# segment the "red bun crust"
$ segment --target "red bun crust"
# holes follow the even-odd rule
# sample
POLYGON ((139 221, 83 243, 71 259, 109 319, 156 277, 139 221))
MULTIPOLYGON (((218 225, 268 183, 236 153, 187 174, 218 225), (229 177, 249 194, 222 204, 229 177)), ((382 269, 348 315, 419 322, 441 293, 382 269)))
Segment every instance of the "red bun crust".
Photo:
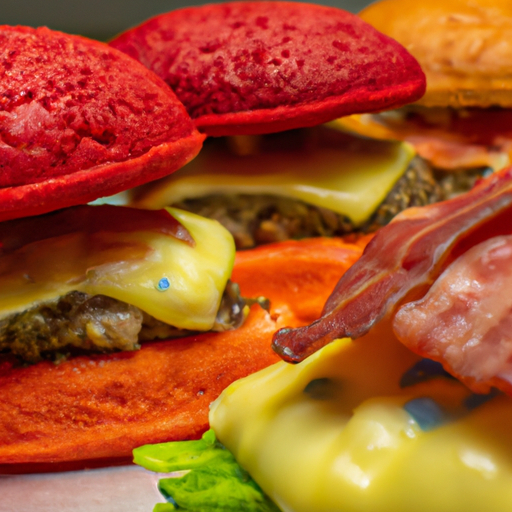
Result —
POLYGON ((0 220, 36 214, 90 201, 169 174, 193 158, 201 148, 203 136, 198 133, 182 105, 169 88, 155 75, 125 55, 101 43, 40 28, 1 26, 0 31, 0 220))
POLYGON ((301 3, 300 2, 237 2, 182 9, 158 16, 116 38, 110 44, 138 60, 164 79, 173 89, 201 130, 211 135, 255 134, 315 125, 345 115, 393 108, 419 99, 425 91, 425 77, 418 63, 402 46, 353 15, 340 9, 301 3))

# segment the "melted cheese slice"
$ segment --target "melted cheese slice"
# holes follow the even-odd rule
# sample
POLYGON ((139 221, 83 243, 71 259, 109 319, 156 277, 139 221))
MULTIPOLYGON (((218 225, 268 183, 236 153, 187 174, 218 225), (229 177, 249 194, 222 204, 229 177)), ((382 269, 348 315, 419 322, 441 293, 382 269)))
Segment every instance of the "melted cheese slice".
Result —
POLYGON ((340 135, 341 141, 323 141, 313 147, 297 146, 290 149, 284 148, 259 152, 245 156, 234 154, 217 144, 206 146, 194 160, 153 187, 137 202, 138 207, 158 209, 184 200, 218 194, 265 194, 294 198, 315 206, 326 208, 351 219, 357 226, 366 221, 388 194, 396 182, 405 172, 415 154, 411 145, 402 142, 374 141, 340 135))
POLYGON ((405 387, 399 385, 402 375, 418 361, 418 357, 399 344, 391 335, 372 334, 355 342, 341 340, 331 344, 296 366, 279 363, 231 385, 211 407, 210 422, 220 440, 284 512, 361 512, 430 512, 434 511, 453 512, 509 511, 512 500, 512 404, 510 397, 499 395, 473 409, 466 400, 474 398, 466 388, 452 378, 438 377, 405 387), (419 402, 432 406, 438 423, 427 428, 407 411, 407 405, 419 402))
POLYGON ((208 330, 213 326, 225 286, 231 274, 235 253, 234 243, 230 234, 217 222, 175 209, 169 209, 172 215, 187 228, 195 241, 194 247, 172 237, 153 232, 123 232, 73 233, 32 243, 0 258, 0 317, 23 311, 39 303, 53 300, 75 289, 93 295, 102 294, 133 305, 164 322, 183 329, 208 330))

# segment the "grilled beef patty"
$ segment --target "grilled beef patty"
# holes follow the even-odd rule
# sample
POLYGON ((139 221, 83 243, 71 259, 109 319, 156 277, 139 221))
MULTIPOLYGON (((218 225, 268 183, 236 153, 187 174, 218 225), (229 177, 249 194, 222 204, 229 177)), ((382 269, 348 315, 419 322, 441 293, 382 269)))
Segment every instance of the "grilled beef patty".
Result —
POLYGON ((217 220, 233 234, 238 249, 246 249, 262 244, 318 236, 343 236, 354 232, 369 233, 388 223, 397 214, 408 207, 425 205, 441 201, 459 193, 469 190, 485 170, 473 170, 454 173, 441 173, 431 168, 423 159, 416 157, 368 222, 361 226, 355 226, 348 217, 333 212, 324 208, 310 205, 296 199, 267 195, 214 195, 182 201, 174 204, 175 207, 190 211, 199 215, 217 220))
MULTIPOLYGON (((8 316, 0 321, 0 351, 12 353, 24 361, 35 362, 45 359, 57 360, 63 358, 70 351, 110 352, 116 350, 135 350, 140 348, 140 342, 157 339, 167 339, 189 335, 192 332, 168 325, 147 314, 136 307, 103 295, 92 296, 82 292, 73 291, 53 301, 41 303, 23 312, 8 316)), ((229 282, 224 293, 215 324, 211 330, 222 331, 237 327, 243 322, 245 301, 241 296, 237 284, 229 282)))

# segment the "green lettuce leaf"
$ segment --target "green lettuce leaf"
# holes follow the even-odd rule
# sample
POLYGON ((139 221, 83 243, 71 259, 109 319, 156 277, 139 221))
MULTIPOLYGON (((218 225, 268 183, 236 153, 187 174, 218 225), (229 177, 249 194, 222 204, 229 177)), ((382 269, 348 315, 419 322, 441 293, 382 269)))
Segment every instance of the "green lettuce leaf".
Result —
POLYGON ((152 471, 177 474, 169 478, 164 478, 159 481, 159 489, 169 503, 156 504, 153 512, 166 512, 176 510, 185 510, 193 512, 245 511, 250 512, 279 512, 279 510, 244 469, 240 467, 233 456, 216 438, 212 429, 203 434, 202 440, 166 443, 143 446, 134 450, 134 462, 152 471))

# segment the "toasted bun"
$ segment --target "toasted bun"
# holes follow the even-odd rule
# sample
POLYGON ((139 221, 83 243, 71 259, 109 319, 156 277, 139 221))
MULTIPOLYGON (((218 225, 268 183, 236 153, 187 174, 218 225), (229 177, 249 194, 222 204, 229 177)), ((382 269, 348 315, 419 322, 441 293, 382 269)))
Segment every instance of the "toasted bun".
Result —
POLYGON ((88 202, 102 196, 113 194, 168 174, 188 162, 200 150, 204 136, 198 133, 183 106, 164 82, 136 61, 102 43, 41 28, 0 26, 0 220, 38 214, 64 207, 88 202))
POLYGON ((48 469, 44 464, 68 463, 66 468, 89 466, 90 459, 103 459, 103 464, 117 458, 127 461, 132 458, 132 449, 143 444, 198 438, 208 427, 209 405, 229 384, 276 362, 279 358, 270 348, 272 332, 285 325, 302 325, 318 317, 324 302, 340 276, 360 255, 366 239, 350 244, 338 238, 317 238, 269 245, 237 254, 232 277, 246 297, 264 296, 270 300, 270 312, 254 305, 245 323, 239 329, 193 335, 186 338, 144 343, 139 351, 75 357, 56 365, 48 361, 29 366, 15 366, 5 354, 0 356, 2 367, 0 378, 0 472, 31 472, 48 469))
POLYGON ((426 2, 412 2, 408 0, 384 0, 368 7, 360 13, 361 18, 402 44, 418 59, 427 77, 427 94, 417 103, 428 106, 474 107, 512 106, 512 3, 508 0, 430 0, 426 2))
POLYGON ((340 9, 302 3, 261 1, 257 2, 234 2, 183 9, 158 16, 116 38, 110 44, 140 61, 166 81, 184 104, 199 129, 210 135, 228 135, 266 133, 319 124, 344 115, 394 108, 416 100, 425 92, 424 75, 415 59, 394 41, 378 32, 355 16, 340 9))

